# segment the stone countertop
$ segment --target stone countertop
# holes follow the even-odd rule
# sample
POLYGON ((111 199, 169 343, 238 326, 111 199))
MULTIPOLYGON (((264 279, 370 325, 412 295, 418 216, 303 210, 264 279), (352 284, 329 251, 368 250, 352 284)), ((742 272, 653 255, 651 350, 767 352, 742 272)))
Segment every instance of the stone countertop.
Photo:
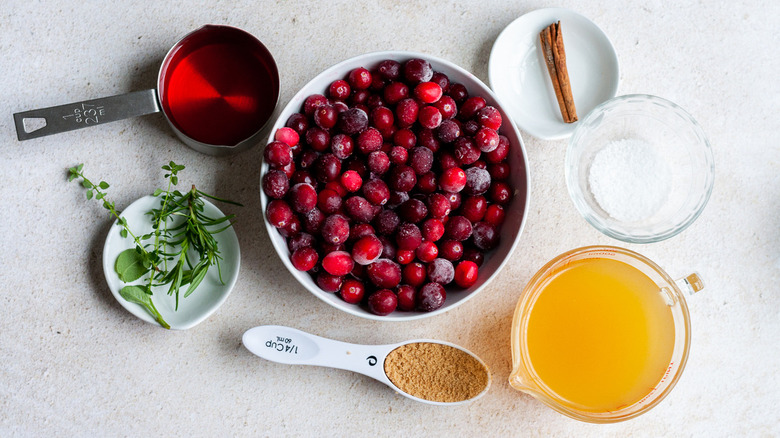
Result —
POLYGON ((777 54, 780 6, 770 1, 720 2, 681 1, 581 2, 438 1, 312 2, 155 2, 129 1, 118 4, 8 0, 0 8, 0 88, 0 157, 4 182, 0 188, 0 290, 0 436, 452 436, 763 436, 780 435, 780 316, 780 148, 777 143, 780 58, 777 54), (533 9, 568 6, 599 24, 615 44, 621 65, 620 93, 656 94, 680 104, 700 122, 713 145, 716 168, 715 190, 703 214, 688 230, 666 241, 649 245, 625 245, 600 234, 580 217, 568 197, 562 172, 566 141, 541 141, 524 134, 532 175, 532 200, 527 225, 512 260, 484 293, 448 314, 417 322, 395 324, 354 318, 320 302, 291 278, 270 246, 261 218, 258 185, 262 146, 232 157, 213 158, 194 152, 178 141, 160 114, 18 143, 11 113, 153 87, 162 57, 177 39, 205 23, 227 24, 245 29, 264 42, 277 59, 282 80, 281 104, 321 70, 346 58, 366 52, 393 49, 418 51, 451 60, 487 82, 487 62, 494 39, 512 20, 533 9), (591 425, 568 419, 507 385, 510 368, 509 335, 512 313, 522 287, 545 262, 563 251, 591 244, 618 244, 648 256, 677 277, 697 270, 706 280, 706 290, 689 301, 693 331, 689 363, 675 390, 655 409, 633 420, 613 425, 591 425), (119 209, 149 192, 161 182, 160 165, 171 160, 187 165, 185 178, 208 192, 244 203, 236 227, 241 247, 241 275, 231 297, 211 318, 189 331, 169 332, 136 319, 113 300, 100 269, 103 243, 111 221, 97 202, 85 202, 83 189, 66 182, 66 169, 83 161, 90 174, 112 183, 111 194, 119 209), (419 337, 437 338, 465 346, 480 355, 492 369, 494 383, 489 393, 475 403, 450 408, 422 405, 402 397, 367 377, 339 370, 284 366, 258 359, 241 346, 242 331, 260 324, 285 324, 324 336, 357 343, 389 343, 419 337))

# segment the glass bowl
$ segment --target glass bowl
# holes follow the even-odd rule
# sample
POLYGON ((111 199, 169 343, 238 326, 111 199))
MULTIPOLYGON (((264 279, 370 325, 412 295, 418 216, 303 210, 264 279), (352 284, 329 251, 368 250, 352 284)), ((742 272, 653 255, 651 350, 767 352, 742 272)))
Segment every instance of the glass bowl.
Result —
POLYGON ((712 192, 714 177, 713 157, 711 147, 701 127, 686 111, 666 99, 649 95, 626 95, 613 98, 596 107, 579 123, 569 141, 565 166, 565 177, 569 193, 577 209, 590 224, 606 235, 625 242, 638 243, 651 243, 670 238, 690 226, 702 212, 712 192))

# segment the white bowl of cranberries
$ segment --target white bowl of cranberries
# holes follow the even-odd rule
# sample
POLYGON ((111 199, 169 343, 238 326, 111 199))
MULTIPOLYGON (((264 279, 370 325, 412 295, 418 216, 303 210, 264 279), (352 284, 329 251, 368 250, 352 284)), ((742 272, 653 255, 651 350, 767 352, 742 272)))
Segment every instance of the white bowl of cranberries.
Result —
POLYGON ((432 316, 456 307, 480 292, 498 273, 517 245, 529 204, 528 166, 522 138, 491 90, 469 72, 445 60, 420 53, 389 51, 366 54, 341 62, 319 74, 293 97, 277 119, 264 152, 261 176, 261 200, 266 225, 272 244, 287 268, 303 286, 326 303, 357 316, 379 320, 411 320, 432 316))

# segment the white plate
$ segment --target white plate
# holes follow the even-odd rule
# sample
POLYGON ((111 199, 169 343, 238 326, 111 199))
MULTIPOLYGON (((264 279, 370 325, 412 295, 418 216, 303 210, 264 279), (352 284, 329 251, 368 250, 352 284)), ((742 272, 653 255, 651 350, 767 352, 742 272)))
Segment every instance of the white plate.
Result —
POLYGON ((544 28, 557 21, 561 22, 568 71, 578 118, 582 120, 594 107, 616 95, 619 82, 619 65, 614 47, 604 32, 594 23, 585 17, 570 10, 562 8, 550 8, 532 11, 520 17, 507 26, 497 38, 492 49, 489 62, 489 80, 492 88, 519 127, 535 137, 546 140, 563 139, 571 135, 577 123, 564 123, 562 119, 550 78, 539 47, 539 34, 544 28))
MULTIPOLYGON (((189 296, 184 298, 184 289, 180 293, 178 310, 175 310, 175 296, 167 294, 168 286, 153 288, 153 303, 164 319, 173 329, 185 330, 197 325, 216 311, 229 295, 237 279, 240 265, 240 253, 237 237, 232 227, 215 235, 222 258, 220 262, 224 284, 220 282, 216 266, 212 266, 198 288, 189 296)), ((131 237, 123 238, 120 234, 121 227, 115 222, 109 231, 103 250, 103 270, 110 290, 119 303, 132 314, 145 321, 157 325, 156 321, 143 306, 126 301, 118 292, 126 285, 120 280, 114 268, 117 256, 124 250, 136 247, 131 237)), ((159 198, 147 196, 135 201, 120 214, 126 219, 131 231, 139 237, 152 231, 150 216, 145 214, 153 208, 159 208, 159 198)), ((204 199, 204 212, 212 217, 221 217, 225 215, 215 206, 204 199)), ((129 284, 144 284, 148 277, 144 277, 129 284)))

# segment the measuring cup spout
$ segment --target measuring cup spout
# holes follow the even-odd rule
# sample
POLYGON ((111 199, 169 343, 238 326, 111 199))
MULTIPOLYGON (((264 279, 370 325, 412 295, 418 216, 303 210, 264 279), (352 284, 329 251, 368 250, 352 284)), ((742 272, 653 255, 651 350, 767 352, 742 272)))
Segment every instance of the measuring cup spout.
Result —
POLYGON ((528 375, 521 369, 523 368, 519 368, 514 370, 510 376, 509 381, 510 385, 517 390, 524 392, 535 397, 541 394, 538 389, 532 382, 528 375))

